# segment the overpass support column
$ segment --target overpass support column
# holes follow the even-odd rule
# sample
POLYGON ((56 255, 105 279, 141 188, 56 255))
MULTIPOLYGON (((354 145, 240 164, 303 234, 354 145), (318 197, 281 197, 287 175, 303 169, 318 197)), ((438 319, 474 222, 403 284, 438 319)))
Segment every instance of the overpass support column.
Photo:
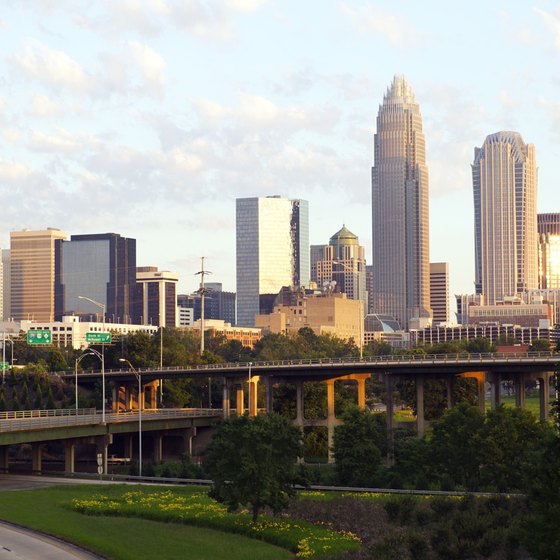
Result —
POLYGON ((455 384, 455 376, 451 376, 446 378, 446 391, 447 405, 447 409, 450 409, 454 407, 456 403, 455 402, 454 392, 455 384))
POLYGON ((525 409, 525 375, 522 373, 518 373, 515 378, 515 391, 516 405, 518 408, 525 409))
POLYGON ((32 443, 32 474, 37 475, 42 474, 42 449, 43 443, 32 443))
POLYGON ((189 456, 190 457, 192 457, 192 441, 193 439, 196 435, 196 427, 191 427, 193 428, 187 428, 184 433, 185 451, 189 456))
POLYGON ((328 463, 334 463, 334 456, 332 451, 334 435, 334 429, 336 424, 335 409, 335 380, 326 380, 327 388, 327 420, 328 442, 328 463))
POLYGON ((9 446, 5 445, 1 446, 0 447, 0 474, 7 474, 9 469, 9 456, 8 454, 9 450, 9 446))
POLYGON ((303 381, 298 379, 295 383, 296 387, 296 418, 295 423, 303 429, 304 421, 304 411, 303 388, 303 381))
POLYGON ((416 388, 417 424, 417 433, 420 438, 424 437, 425 433, 424 401, 424 376, 420 374, 416 376, 416 388))
POLYGON ((223 414, 224 418, 228 418, 230 415, 230 391, 229 383, 228 379, 224 377, 222 380, 222 404, 223 414))
POLYGON ((391 375, 384 373, 385 380, 386 402, 386 420, 387 426, 388 448, 388 461, 389 465, 394 465, 394 405, 393 401, 394 381, 391 375))
POLYGON ((244 414, 244 397, 243 386, 240 384, 236 386, 236 411, 238 416, 240 416, 244 414))
POLYGON ((123 453, 124 457, 130 460, 132 460, 133 454, 133 438, 131 434, 124 434, 123 437, 123 453))
POLYGON ((266 413, 272 413, 274 409, 273 406, 273 380, 271 376, 265 376, 266 402, 266 413))
POLYGON ((163 435, 156 431, 153 435, 153 460, 157 463, 161 463, 163 459, 163 435))
POLYGON ((112 389, 112 394, 111 409, 113 413, 118 413, 119 411, 119 402, 118 398, 119 392, 119 387, 115 386, 112 389))
POLYGON ((365 407, 365 378, 357 379, 358 401, 358 407, 362 409, 366 408, 365 407))
POLYGON ((257 389, 260 378, 259 376, 253 376, 250 381, 248 391, 249 389, 249 406, 250 404, 249 415, 252 417, 256 416, 258 411, 258 393, 257 389))
POLYGON ((109 435, 101 436, 96 437, 96 452, 102 454, 103 460, 103 474, 107 474, 108 470, 107 471, 108 465, 108 446, 112 441, 112 437, 109 433, 109 435))
POLYGON ((501 374, 497 373, 491 373, 489 378, 491 386, 491 410, 495 410, 501 403, 501 374))
POLYGON ((540 415, 541 421, 549 421, 550 395, 550 373, 545 371, 539 379, 540 415))
POLYGON ((75 446, 74 441, 70 440, 66 440, 64 443, 64 449, 65 469, 65 473, 75 473, 75 446))

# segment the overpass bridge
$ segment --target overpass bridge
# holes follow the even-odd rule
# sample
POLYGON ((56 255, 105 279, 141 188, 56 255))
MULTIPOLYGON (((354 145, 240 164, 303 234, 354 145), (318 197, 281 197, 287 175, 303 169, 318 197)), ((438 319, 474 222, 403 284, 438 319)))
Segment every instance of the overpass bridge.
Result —
MULTIPOLYGON (((60 442, 64 445, 65 473, 75 473, 75 449, 77 445, 93 445, 102 456, 105 474, 107 470, 107 462, 112 446, 118 437, 122 455, 132 459, 134 439, 138 437, 140 416, 139 409, 123 412, 106 414, 104 423, 101 412, 91 408, 85 409, 37 410, 0 413, 0 473, 9 471, 9 447, 14 445, 31 444, 32 464, 32 472, 41 473, 42 449, 46 443, 60 442)), ((149 433, 152 440, 152 456, 157 461, 161 461, 163 456, 163 443, 165 437, 174 437, 182 440, 184 451, 192 455, 192 441, 198 429, 212 427, 222 416, 222 411, 217 409, 143 409, 141 414, 142 426, 142 435, 149 433)))
MULTIPOLYGON (((540 414, 543 421, 549 417, 550 377, 560 370, 560 352, 540 352, 457 354, 418 354, 365 357, 300 359, 177 366, 160 368, 138 368, 135 372, 125 369, 105 370, 106 381, 113 381, 113 409, 127 408, 125 403, 138 374, 151 391, 163 379, 202 378, 218 378, 222 380, 222 406, 224 417, 230 414, 233 393, 238 414, 244 411, 244 385, 248 385, 249 413, 254 416, 258 409, 257 383, 264 381, 266 389, 266 411, 273 411, 273 384, 279 382, 293 383, 296 388, 296 423, 301 426, 326 426, 331 442, 335 426, 340 422, 334 415, 334 383, 338 380, 350 380, 357 382, 358 406, 365 406, 365 381, 372 376, 377 376, 385 381, 387 395, 393 395, 395 382, 405 380, 415 382, 417 397, 417 429, 420 436, 424 434, 426 425, 424 417, 424 382, 432 378, 446 381, 447 407, 453 406, 453 389, 456 378, 472 378, 476 380, 478 401, 481 410, 485 410, 486 384, 491 385, 491 407, 497 406, 502 398, 500 389, 502 381, 512 381, 515 387, 516 403, 522 409, 525 405, 525 382, 530 379, 537 379, 540 387, 540 414), (309 420, 304 417, 303 386, 304 381, 324 381, 327 386, 327 418, 323 421, 309 420)), ((388 431, 392 432, 394 425, 394 405, 391 397, 387 403, 388 431)), ((101 371, 80 373, 79 383, 100 379, 101 371)), ((75 375, 64 373, 60 375, 71 381, 75 375)))

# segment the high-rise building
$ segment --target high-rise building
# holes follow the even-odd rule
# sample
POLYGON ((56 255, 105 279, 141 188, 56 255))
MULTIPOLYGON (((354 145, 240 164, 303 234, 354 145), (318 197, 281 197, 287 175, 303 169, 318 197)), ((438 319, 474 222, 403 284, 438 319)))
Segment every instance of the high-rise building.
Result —
POLYGON ((59 260, 59 242, 67 238, 67 234, 53 227, 46 230, 25 230, 10 233, 10 260, 11 302, 10 317, 17 321, 25 320, 48 321, 53 321, 55 312, 55 276, 59 260))
POLYGON ((539 288, 545 290, 556 289, 560 289, 560 213, 546 213, 537 215, 537 222, 539 249, 538 249, 539 283, 539 288))
POLYGON ((4 321, 9 321, 11 317, 11 264, 10 249, 5 249, 1 251, 1 264, 3 280, 2 294, 3 304, 3 312, 2 317, 4 321))
POLYGON ((272 312, 274 300, 283 286, 308 286, 310 273, 309 224, 308 201, 283 198, 277 196, 236 199, 236 258, 237 280, 237 325, 249 327, 254 326, 256 314, 272 312))
POLYGON ((366 275, 365 266, 365 248, 359 244, 359 238, 344 226, 331 237, 328 245, 323 246, 322 258, 316 261, 314 266, 317 285, 321 287, 330 282, 336 282, 335 290, 346 294, 348 299, 360 299, 363 303, 363 309, 367 309, 366 275))
POLYGON ((178 281, 178 274, 166 271, 159 271, 157 267, 147 267, 137 267, 136 277, 137 285, 137 310, 140 315, 140 323, 144 325, 151 325, 169 327, 177 327, 177 298, 176 289, 178 281))
POLYGON ((433 314, 433 324, 447 323, 450 321, 449 302, 449 267, 448 263, 442 262, 440 263, 430 263, 430 304, 433 314))
POLYGON ((537 172, 534 146, 523 142, 521 135, 515 132, 503 131, 487 136, 482 148, 476 148, 472 168, 475 223, 475 282, 477 294, 483 294, 487 305, 492 305, 508 296, 513 296, 518 293, 537 288, 538 281, 536 192, 537 186, 537 172))
POLYGON ((113 323, 139 323, 139 315, 134 302, 137 293, 136 278, 136 240, 113 233, 72 235, 71 240, 60 242, 60 266, 56 281, 56 316, 58 321, 65 315, 78 315, 90 319, 101 316, 101 308, 82 297, 89 298, 105 306, 105 321, 113 323))
MULTIPOLYGON (((235 324, 236 300, 236 296, 235 292, 222 291, 222 283, 214 282, 205 282, 204 312, 205 320, 212 320, 223 321, 224 323, 235 324)), ((189 295, 180 293, 177 297, 178 306, 182 309, 179 310, 180 317, 183 316, 183 321, 178 324, 181 326, 188 326, 201 319, 202 301, 200 290, 189 295), (183 312, 184 309, 189 309, 191 313, 183 312)))
POLYGON ((372 310, 376 313, 392 315, 407 330, 411 319, 429 320, 431 313, 429 305, 429 208, 428 170, 425 159, 425 141, 420 110, 411 87, 402 76, 396 76, 387 91, 377 117, 377 129, 374 142, 374 165, 372 171, 372 237, 373 253, 372 264, 374 272, 372 300, 372 310))

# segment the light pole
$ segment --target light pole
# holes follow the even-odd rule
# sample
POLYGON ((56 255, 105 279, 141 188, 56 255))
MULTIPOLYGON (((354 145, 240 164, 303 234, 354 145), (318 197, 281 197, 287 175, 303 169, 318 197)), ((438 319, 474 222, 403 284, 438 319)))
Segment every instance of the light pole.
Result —
POLYGON ((82 359, 87 356, 90 355, 96 355, 93 350, 92 348, 75 360, 75 404, 76 412, 78 409, 78 366, 82 359))
MULTIPOLYGON (((101 362, 102 376, 102 423, 105 424, 106 422, 106 416, 105 412, 106 406, 105 402, 106 398, 105 381, 105 371, 104 352, 104 348, 105 344, 102 342, 101 362)), ((103 332, 105 332, 105 317, 106 305, 88 297, 79 295, 78 299, 86 300, 99 307, 102 312, 103 332)))
POLYGON ((119 361, 127 364, 136 377, 138 381, 138 398, 139 420, 139 468, 138 472, 140 477, 142 476, 142 416, 143 400, 142 390, 141 375, 132 365, 129 360, 120 357, 119 361))
MULTIPOLYGON (((364 358, 363 357, 363 342, 364 344, 363 335, 364 322, 363 315, 363 309, 364 303, 362 299, 358 297, 358 301, 360 302, 359 315, 359 334, 360 340, 359 347, 360 359, 364 358)), ((332 263, 333 264, 342 266, 347 272, 355 273, 344 261, 333 260, 332 263)), ((337 273, 344 273, 344 271, 333 271, 333 275, 337 273)))

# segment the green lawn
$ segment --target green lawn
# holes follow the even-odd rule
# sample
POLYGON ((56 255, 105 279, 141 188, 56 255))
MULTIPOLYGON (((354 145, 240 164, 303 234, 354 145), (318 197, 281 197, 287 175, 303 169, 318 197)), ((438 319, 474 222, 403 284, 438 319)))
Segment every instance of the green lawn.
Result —
POLYGON ((281 560, 293 558, 293 554, 288 551, 263 542, 238 535, 173 523, 164 523, 135 518, 94 516, 87 516, 72 510, 71 505, 73 499, 86 499, 98 493, 108 496, 121 494, 124 487, 117 485, 106 486, 80 485, 70 486, 63 485, 47 488, 23 491, 0 491, 0 519, 12 522, 51 534, 95 552, 107 558, 115 560, 150 560, 154 558, 202 560, 242 560, 246 559, 281 560))

